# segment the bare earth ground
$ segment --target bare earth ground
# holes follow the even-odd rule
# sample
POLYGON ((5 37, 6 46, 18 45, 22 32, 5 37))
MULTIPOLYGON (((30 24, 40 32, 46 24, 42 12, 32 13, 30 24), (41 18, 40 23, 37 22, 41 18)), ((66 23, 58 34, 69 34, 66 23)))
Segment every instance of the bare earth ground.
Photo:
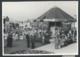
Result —
POLYGON ((65 54, 72 55, 70 54, 74 55, 78 54, 77 45, 77 43, 73 43, 65 47, 59 49, 55 49, 55 47, 54 43, 50 43, 52 44, 45 45, 38 48, 33 49, 36 50, 41 50, 53 52, 56 54, 65 54))

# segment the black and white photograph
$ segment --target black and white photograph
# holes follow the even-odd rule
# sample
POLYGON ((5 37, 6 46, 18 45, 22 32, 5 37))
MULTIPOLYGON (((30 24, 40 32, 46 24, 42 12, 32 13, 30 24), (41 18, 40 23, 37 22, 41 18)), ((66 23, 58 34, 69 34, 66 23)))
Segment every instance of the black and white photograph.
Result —
POLYGON ((24 55, 22 56, 31 55, 29 56, 34 55, 78 55, 78 1, 29 1, 25 2, 2 2, 2 54, 5 56, 11 56, 18 55, 16 56, 24 55))

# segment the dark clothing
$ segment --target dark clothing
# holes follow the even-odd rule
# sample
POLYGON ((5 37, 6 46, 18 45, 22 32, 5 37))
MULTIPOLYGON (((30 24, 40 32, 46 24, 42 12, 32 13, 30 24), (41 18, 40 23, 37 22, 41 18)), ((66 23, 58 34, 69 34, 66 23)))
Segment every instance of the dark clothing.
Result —
POLYGON ((72 34, 69 33, 68 39, 67 43, 68 41, 68 44, 71 44, 73 42, 72 39, 72 34))
POLYGON ((37 34, 35 32, 34 37, 34 41, 38 41, 36 40, 37 38, 37 34))
POLYGON ((26 35, 27 43, 27 47, 30 47, 30 40, 29 35, 26 35))
POLYGON ((12 35, 8 35, 7 40, 7 47, 12 47, 12 42, 13 40, 12 35))
POLYGON ((50 43, 49 40, 50 37, 49 34, 46 34, 45 37, 45 43, 50 43))
POLYGON ((32 49, 35 48, 35 40, 34 36, 31 36, 31 47, 32 49))

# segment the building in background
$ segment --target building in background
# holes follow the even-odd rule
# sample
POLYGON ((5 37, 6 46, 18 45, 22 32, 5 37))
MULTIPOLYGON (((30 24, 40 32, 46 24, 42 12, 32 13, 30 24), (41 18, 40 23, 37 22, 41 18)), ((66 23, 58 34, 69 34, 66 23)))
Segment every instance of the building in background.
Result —
POLYGON ((52 36, 55 37, 55 32, 56 30, 55 29, 57 28, 57 32, 59 32, 61 30, 69 30, 73 28, 71 27, 75 27, 73 25, 75 24, 76 20, 76 19, 71 16, 58 7, 54 7, 52 8, 39 17, 38 19, 44 22, 44 21, 48 23, 47 27, 48 25, 48 30, 52 32, 52 36))

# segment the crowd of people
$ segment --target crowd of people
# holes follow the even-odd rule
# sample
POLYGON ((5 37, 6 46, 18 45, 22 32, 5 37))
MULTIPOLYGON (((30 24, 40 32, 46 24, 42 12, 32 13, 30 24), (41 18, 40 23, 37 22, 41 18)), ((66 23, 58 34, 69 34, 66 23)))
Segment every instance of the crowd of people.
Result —
POLYGON ((68 30, 62 30, 59 32, 58 33, 56 28, 56 32, 55 43, 55 48, 57 49, 68 45, 77 41, 76 40, 77 33, 76 29, 72 29, 67 31, 68 30))
MULTIPOLYGON (((30 29, 29 27, 29 31, 26 31, 26 32, 22 34, 23 37, 24 35, 27 43, 27 47, 30 48, 34 49, 35 47, 35 42, 39 42, 43 44, 47 44, 51 42, 49 41, 52 37, 51 38, 52 32, 45 30, 47 31, 39 31, 34 29, 30 29)), ((76 29, 66 30, 60 30, 59 33, 56 27, 55 32, 55 43, 54 41, 55 45, 55 49, 62 48, 60 47, 66 46, 74 42, 76 42, 76 38, 77 34, 76 29)), ((20 36, 18 33, 20 32, 17 33, 11 28, 9 32, 8 31, 7 43, 7 47, 12 47, 13 39, 14 38, 20 39, 19 38, 21 37, 20 36), (16 33, 16 35, 15 37, 13 37, 14 33, 16 33), (16 36, 18 36, 19 36, 18 38, 16 36), (13 33, 13 31, 14 31, 14 32, 13 33)))
POLYGON ((46 31, 47 32, 38 32, 35 30, 31 30, 30 32, 26 32, 25 36, 26 34, 27 46, 28 47, 32 46, 31 47, 31 48, 35 48, 35 42, 39 42, 43 44, 47 44, 51 42, 49 41, 50 37, 50 33, 46 31))
MULTIPOLYGON (((43 44, 47 44, 51 42, 49 42, 50 36, 49 32, 45 31, 46 32, 41 31, 43 32, 32 29, 29 28, 29 31, 27 31, 23 34, 25 35, 22 34, 23 37, 24 35, 27 43, 27 47, 29 48, 33 48, 31 49, 35 48, 35 42, 39 42, 43 44)), ((12 32, 15 30, 11 30, 8 32, 7 43, 7 47, 12 47, 13 41, 13 39, 16 39, 14 38, 18 39, 20 38, 17 38, 18 36, 21 37, 17 34, 19 33, 15 34, 15 35, 14 37, 14 33, 17 33, 16 32, 12 32), (16 37, 16 36, 17 36, 17 37, 16 37)))

